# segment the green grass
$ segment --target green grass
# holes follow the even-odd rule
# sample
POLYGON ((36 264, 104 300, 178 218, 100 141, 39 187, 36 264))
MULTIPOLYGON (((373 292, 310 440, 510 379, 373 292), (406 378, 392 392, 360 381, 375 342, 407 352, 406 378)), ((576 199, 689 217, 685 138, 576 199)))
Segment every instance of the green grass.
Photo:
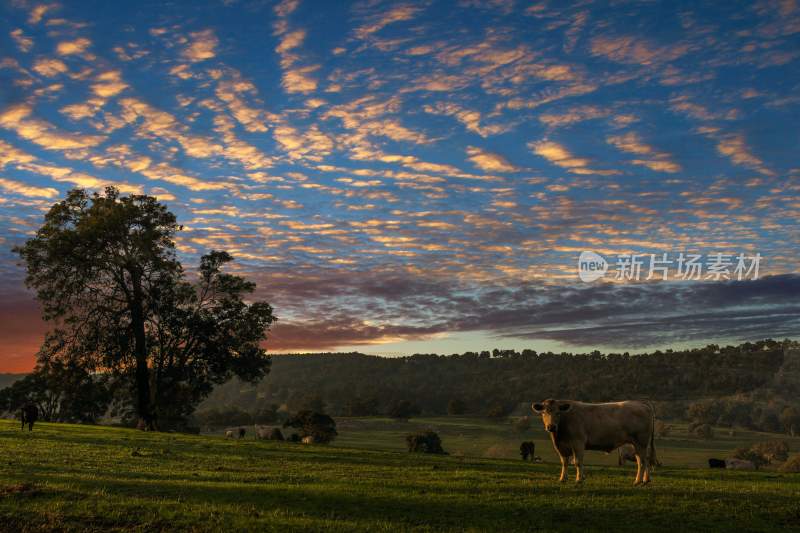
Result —
MULTIPOLYGON (((478 451, 490 442, 491 427, 501 434, 511 429, 478 421, 435 419, 402 424, 379 420, 343 420, 337 446, 301 445, 250 440, 232 441, 220 437, 146 433, 109 427, 39 424, 33 433, 21 432, 13 421, 0 421, 0 529, 10 531, 43 530, 224 530, 445 531, 586 531, 785 530, 800 525, 800 476, 765 472, 736 472, 669 466, 658 470, 650 487, 632 487, 633 469, 593 465, 583 486, 557 483, 558 466, 551 464, 532 465, 515 460, 468 457, 470 441, 478 451), (444 435, 444 446, 453 451, 462 446, 465 456, 436 457, 358 448, 373 439, 375 448, 399 447, 394 442, 415 425, 437 425, 444 435)), ((608 459, 597 453, 591 461, 608 459)))

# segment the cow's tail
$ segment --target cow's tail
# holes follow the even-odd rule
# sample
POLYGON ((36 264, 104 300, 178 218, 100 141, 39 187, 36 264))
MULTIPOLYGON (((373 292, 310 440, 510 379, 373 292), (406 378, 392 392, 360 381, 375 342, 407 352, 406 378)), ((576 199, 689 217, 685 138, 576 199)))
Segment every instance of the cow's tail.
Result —
POLYGON ((656 429, 656 424, 655 407, 651 401, 646 401, 651 411, 651 429, 647 449, 648 464, 649 463, 651 467, 660 466, 662 465, 658 460, 656 453, 654 440, 656 429))

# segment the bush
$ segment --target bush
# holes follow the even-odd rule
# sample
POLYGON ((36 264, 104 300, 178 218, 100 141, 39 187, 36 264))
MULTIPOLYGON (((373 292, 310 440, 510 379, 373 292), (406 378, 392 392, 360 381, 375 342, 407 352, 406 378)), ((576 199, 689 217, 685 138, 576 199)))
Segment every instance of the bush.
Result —
POLYGON ((768 463, 765 457, 751 448, 737 448, 734 452, 733 456, 738 459, 745 460, 752 462, 756 469, 768 463))
POLYGON ((760 455, 766 460, 767 464, 770 464, 774 461, 782 462, 787 460, 789 449, 788 445, 785 441, 775 440, 758 443, 751 446, 751 450, 760 455))
POLYGON ((409 452, 417 453, 446 454, 442 447, 441 440, 437 433, 429 430, 427 431, 407 435, 406 438, 407 447, 409 452))
POLYGON ((284 428, 290 427, 300 430, 300 437, 312 437, 315 442, 325 444, 331 442, 338 434, 335 421, 328 415, 308 410, 303 410, 288 419, 284 424, 284 428))
POLYGON ((487 411, 487 417, 491 419, 498 420, 505 418, 508 414, 508 410, 505 405, 501 402, 493 402, 489 407, 487 411))
POLYGON ((800 454, 795 454, 790 458, 780 467, 779 471, 785 473, 800 473, 800 454))

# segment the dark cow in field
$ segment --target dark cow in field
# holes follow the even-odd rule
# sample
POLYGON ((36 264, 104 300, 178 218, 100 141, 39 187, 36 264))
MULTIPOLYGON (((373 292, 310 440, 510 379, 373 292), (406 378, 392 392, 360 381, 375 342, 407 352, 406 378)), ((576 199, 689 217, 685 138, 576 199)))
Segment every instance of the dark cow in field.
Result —
POLYGON ((638 401, 629 401, 595 404, 569 400, 557 400, 549 399, 539 403, 533 403, 532 410, 541 415, 545 428, 550 434, 555 449, 561 460, 562 467, 560 481, 566 481, 568 461, 571 455, 576 465, 576 482, 584 481, 584 471, 583 460, 585 450, 597 450, 609 453, 626 444, 633 444, 637 464, 636 485, 650 483, 650 465, 657 463, 654 442, 654 427, 655 423, 654 410, 649 403, 638 401))
POLYGON ((719 468, 723 469, 726 468, 726 461, 722 459, 710 458, 709 457, 708 462, 709 468, 719 468))
POLYGON ((30 431, 32 431, 34 423, 38 420, 38 407, 34 404, 29 403, 25 405, 21 408, 20 414, 21 422, 21 429, 24 430, 26 423, 28 426, 30 431))
POLYGON ((535 450, 535 443, 531 441, 525 441, 520 444, 520 454, 523 461, 527 461, 529 457, 533 461, 535 450))

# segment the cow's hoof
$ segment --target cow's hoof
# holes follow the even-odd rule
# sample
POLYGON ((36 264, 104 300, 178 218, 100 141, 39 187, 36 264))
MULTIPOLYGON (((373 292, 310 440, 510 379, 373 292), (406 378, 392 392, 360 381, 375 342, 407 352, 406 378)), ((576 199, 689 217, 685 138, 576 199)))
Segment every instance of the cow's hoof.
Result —
POLYGON ((637 486, 642 484, 643 483, 639 480, 635 480, 633 484, 635 485, 633 486, 637 486))

